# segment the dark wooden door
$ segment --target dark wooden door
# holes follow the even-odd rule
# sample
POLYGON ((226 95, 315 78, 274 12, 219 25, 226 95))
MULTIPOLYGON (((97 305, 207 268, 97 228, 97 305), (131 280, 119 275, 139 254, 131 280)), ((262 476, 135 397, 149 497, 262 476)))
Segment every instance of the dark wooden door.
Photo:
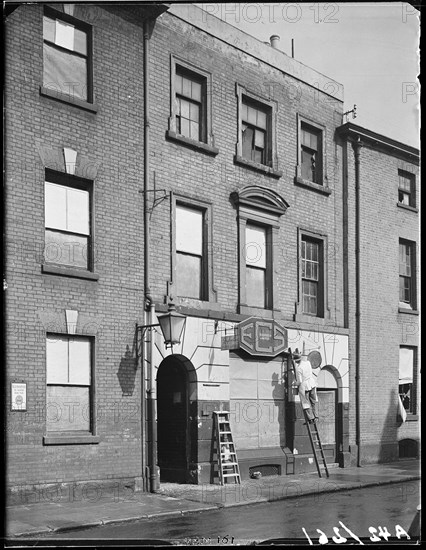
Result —
POLYGON ((157 377, 157 419, 158 459, 161 479, 165 481, 185 482, 188 465, 188 412, 186 371, 178 361, 166 363, 160 366, 157 377))

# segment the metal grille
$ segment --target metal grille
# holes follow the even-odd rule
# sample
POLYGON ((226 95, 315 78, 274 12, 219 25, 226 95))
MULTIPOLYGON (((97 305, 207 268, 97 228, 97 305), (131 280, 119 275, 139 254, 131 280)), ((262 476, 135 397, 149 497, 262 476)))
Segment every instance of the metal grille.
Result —
POLYGON ((281 475, 281 465, 272 464, 268 464, 266 465, 262 465, 256 466, 249 468, 249 474, 250 478, 254 477, 254 473, 256 472, 260 472, 262 476, 263 477, 270 476, 281 475))

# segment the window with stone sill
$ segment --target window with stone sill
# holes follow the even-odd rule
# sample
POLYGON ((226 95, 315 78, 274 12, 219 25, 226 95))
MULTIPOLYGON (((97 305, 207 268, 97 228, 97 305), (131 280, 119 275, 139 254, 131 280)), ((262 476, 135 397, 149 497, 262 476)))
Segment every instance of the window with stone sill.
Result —
POLYGON ((176 225, 175 223, 176 246, 175 281, 175 295, 178 297, 192 298, 200 300, 206 300, 207 278, 206 259, 204 211, 200 209, 187 206, 183 204, 176 204, 175 213, 176 225))
POLYGON ((92 264, 92 182, 69 174, 57 173, 46 169, 45 190, 45 238, 44 261, 46 265, 92 271, 92 264))
POLYGON ((282 173, 278 169, 276 134, 276 122, 277 106, 276 102, 261 97, 251 92, 246 87, 236 84, 238 124, 238 139, 236 147, 235 163, 263 172, 277 178, 281 177, 282 173))
POLYGON ((47 432, 63 435, 89 435, 93 433, 93 397, 92 393, 93 367, 93 339, 89 337, 48 334, 46 340, 46 420, 47 432))
POLYGON ((92 65, 92 27, 87 24, 76 19, 67 13, 63 13, 46 6, 44 10, 43 25, 43 88, 52 93, 57 93, 63 97, 68 97, 70 102, 77 100, 93 104, 92 65))
POLYGON ((212 131, 211 93, 212 81, 211 74, 191 64, 172 55, 171 60, 171 115, 169 119, 169 127, 166 136, 169 140, 182 144, 211 155, 218 155, 218 149, 214 147, 214 137, 212 131))
POLYGON ((415 276, 416 270, 415 243, 413 242, 401 239, 399 242, 399 306, 404 309, 415 310, 416 308, 416 280, 415 276))
POLYGON ((279 256, 279 240, 280 218, 286 211, 289 205, 282 197, 272 190, 258 186, 248 186, 231 194, 231 199, 238 211, 239 282, 239 313, 254 315, 277 308, 276 302, 278 294, 278 281, 277 264, 279 256))
POLYGON ((325 318, 328 313, 327 296, 327 268, 326 257, 327 237, 302 229, 298 231, 299 259, 299 297, 296 306, 296 317, 301 316, 321 318, 325 318))
POLYGON ((415 200, 415 188, 416 178, 415 174, 402 170, 398 170, 399 183, 398 188, 398 203, 405 206, 416 207, 415 200))
POLYGON ((325 127, 303 117, 304 116, 298 115, 298 143, 296 175, 296 183, 309 187, 328 194, 330 193, 327 183, 326 168, 325 139, 325 127))

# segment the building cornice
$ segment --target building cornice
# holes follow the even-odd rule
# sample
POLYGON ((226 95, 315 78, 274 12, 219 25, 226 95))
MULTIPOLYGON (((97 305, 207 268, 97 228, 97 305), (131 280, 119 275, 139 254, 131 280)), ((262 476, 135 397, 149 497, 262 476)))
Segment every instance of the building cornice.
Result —
POLYGON ((352 123, 348 122, 335 129, 336 133, 339 137, 348 141, 357 142, 361 141, 363 145, 372 148, 383 151, 394 156, 400 157, 417 164, 419 163, 419 150, 413 147, 397 141, 352 123))

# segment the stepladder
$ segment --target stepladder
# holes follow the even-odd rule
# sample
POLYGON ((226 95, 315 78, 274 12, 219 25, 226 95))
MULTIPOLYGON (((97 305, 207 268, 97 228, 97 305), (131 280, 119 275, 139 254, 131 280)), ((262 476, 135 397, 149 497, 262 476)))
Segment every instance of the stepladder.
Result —
MULTIPOLYGON (((322 477, 322 468, 327 478, 329 477, 329 473, 324 451, 321 441, 317 421, 310 420, 305 409, 303 407, 303 413, 312 449, 317 470, 319 477, 322 477)), ((295 362, 294 361, 293 354, 290 347, 288 351, 295 378, 297 378, 295 362)))
POLYGON ((214 411, 214 427, 216 443, 216 448, 218 467, 218 472, 219 480, 222 485, 232 482, 240 484, 241 480, 239 467, 235 445, 233 439, 230 422, 230 413, 226 411, 214 411))

